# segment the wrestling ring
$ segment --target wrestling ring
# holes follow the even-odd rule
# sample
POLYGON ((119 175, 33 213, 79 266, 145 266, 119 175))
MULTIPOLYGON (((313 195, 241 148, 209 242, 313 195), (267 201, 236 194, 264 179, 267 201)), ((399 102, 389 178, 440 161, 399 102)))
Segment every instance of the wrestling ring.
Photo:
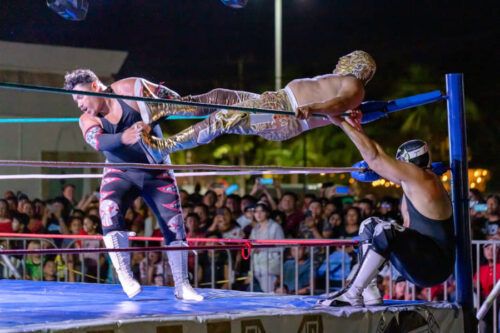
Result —
MULTIPOLYGON (((452 197, 457 244, 456 278, 457 302, 387 301, 383 305, 363 308, 346 307, 336 308, 317 307, 316 303, 321 296, 311 294, 306 296, 292 295, 285 296, 258 292, 247 292, 209 288, 196 289, 206 298, 203 302, 176 301, 171 287, 145 286, 142 293, 132 300, 128 299, 118 284, 101 284, 12 280, 0 280, 0 332, 56 331, 61 332, 211 332, 395 332, 395 327, 401 329, 403 323, 426 332, 460 332, 470 325, 473 306, 472 282, 471 245, 469 230, 467 187, 467 174, 463 79, 461 74, 446 74, 447 93, 432 92, 386 102, 365 102, 362 108, 365 115, 364 122, 371 122, 397 111, 429 103, 446 100, 448 107, 448 124, 450 143, 450 166, 452 178, 452 197)), ((131 168, 173 170, 177 177, 244 175, 338 173, 364 171, 359 168, 311 168, 263 166, 170 165, 93 163, 48 161, 0 160, 1 167, 84 168, 131 168)), ((242 258, 250 260, 254 251, 262 249, 276 249, 282 251, 287 247, 323 247, 328 255, 331 247, 355 246, 357 242, 333 240, 301 240, 261 241, 218 239, 214 245, 214 239, 188 238, 189 251, 195 253, 202 251, 241 251, 242 258)), ((115 251, 141 252, 186 250, 186 247, 145 246, 116 249, 97 248, 89 249, 1 249, 0 254, 4 259, 9 256, 96 253, 115 251)), ((25 179, 100 178, 99 174, 25 174, 21 175, 0 175, 0 179, 25 179)), ((100 239, 100 236, 39 235, 2 233, 0 239, 59 238, 100 239)), ((4 83, 0 83, 0 88, 52 93, 72 94, 63 89, 4 83)), ((251 109, 223 106, 224 108, 247 112, 267 112, 290 114, 284 111, 251 109)), ((75 118, 59 119, 26 119, 25 122, 74 122, 75 118)), ((154 99, 159 102, 207 106, 206 104, 154 99)), ((152 101, 146 98, 111 95, 103 97, 152 101)), ((132 241, 157 242, 162 238, 136 237, 132 241)), ((0 123, 13 123, 22 119, 0 119, 0 123)), ((325 290, 329 289, 328 266, 325 290)))

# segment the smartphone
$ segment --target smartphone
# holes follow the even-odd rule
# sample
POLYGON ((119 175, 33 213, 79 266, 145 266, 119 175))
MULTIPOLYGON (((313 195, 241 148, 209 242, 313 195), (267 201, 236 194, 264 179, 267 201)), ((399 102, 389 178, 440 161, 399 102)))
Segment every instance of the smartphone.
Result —
POLYGON ((273 178, 258 178, 258 181, 260 185, 272 185, 273 183, 273 178))
POLYGON ((225 190, 225 194, 228 195, 229 195, 235 192, 239 189, 239 186, 237 184, 233 184, 231 185, 225 190))
POLYGON ((349 186, 336 186, 335 189, 335 193, 341 195, 346 195, 350 193, 350 189, 349 186))
POLYGON ((476 204, 473 206, 473 210, 476 212, 486 212, 487 210, 487 204, 476 204))

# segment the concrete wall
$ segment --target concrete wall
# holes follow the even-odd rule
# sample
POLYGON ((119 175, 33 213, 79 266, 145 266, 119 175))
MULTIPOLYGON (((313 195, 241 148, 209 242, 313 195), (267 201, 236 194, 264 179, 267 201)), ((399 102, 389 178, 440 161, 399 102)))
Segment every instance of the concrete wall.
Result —
MULTIPOLYGON (((17 124, 13 125, 0 125, 0 158, 7 160, 42 160, 42 156, 44 152, 55 152, 59 154, 65 152, 77 154, 87 152, 95 156, 93 159, 100 159, 100 154, 93 152, 84 142, 80 131, 77 124, 17 124)), ((42 180, 0 180, 0 187, 3 193, 6 189, 18 190, 33 196, 38 197, 42 196, 42 180)), ((0 174, 26 174, 49 173, 79 173, 85 170, 42 170, 39 168, 15 167, 0 167, 0 174)))
MULTIPOLYGON (((112 76, 118 72, 127 56, 126 52, 119 51, 84 49, 54 46, 5 42, 0 41, 0 81, 33 85, 62 87, 64 73, 75 68, 91 68, 105 82, 113 82, 112 76)), ((78 123, 5 124, 0 124, 0 160, 40 160, 49 158, 70 161, 99 161, 103 158, 84 143, 78 123)), ((70 96, 39 93, 30 93, 4 89, 0 89, 0 118, 47 117, 79 117, 79 112, 70 96)), ((34 180, 0 180, 0 197, 7 190, 21 191, 32 197, 45 197, 53 194, 63 181, 55 180, 48 181, 34 180)), ((55 173, 89 173, 91 170, 66 170, 17 167, 0 167, 0 174, 55 173)), ((77 191, 87 193, 94 190, 96 180, 70 181, 79 185, 77 191)))

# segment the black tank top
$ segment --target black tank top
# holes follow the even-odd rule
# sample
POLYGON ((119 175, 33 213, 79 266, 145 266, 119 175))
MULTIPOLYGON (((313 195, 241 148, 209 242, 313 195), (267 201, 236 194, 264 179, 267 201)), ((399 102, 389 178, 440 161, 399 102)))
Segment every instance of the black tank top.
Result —
MULTIPOLYGON (((132 145, 125 145, 112 151, 103 151, 108 163, 149 163, 149 162, 139 142, 132 145)), ((135 123, 142 120, 139 112, 136 111, 126 103, 124 101, 117 99, 122 109, 122 116, 117 124, 113 124, 103 117, 100 117, 104 133, 113 134, 120 133, 130 127, 135 123)), ((162 137, 160 126, 158 125, 153 128, 154 135, 162 137)))
POLYGON ((454 237, 453 216, 451 216, 447 219, 441 220, 430 219, 419 213, 410 200, 405 195, 410 222, 410 229, 412 229, 435 240, 437 243, 445 248, 454 250, 454 237))

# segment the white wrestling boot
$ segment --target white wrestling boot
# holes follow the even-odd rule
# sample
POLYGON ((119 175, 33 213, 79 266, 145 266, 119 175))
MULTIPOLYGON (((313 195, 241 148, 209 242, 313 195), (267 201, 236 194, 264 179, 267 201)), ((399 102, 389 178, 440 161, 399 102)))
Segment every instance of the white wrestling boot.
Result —
MULTIPOLYGON (((369 282, 368 286, 364 289, 362 294, 365 307, 366 306, 372 306, 379 305, 383 304, 383 298, 377 285, 377 279, 378 271, 374 278, 369 282)), ((365 243, 361 245, 362 256, 369 251, 371 244, 369 243, 365 243)))
MULTIPOLYGON (((367 287, 363 291, 362 295, 363 299, 364 306, 372 306, 379 305, 383 304, 383 299, 380 291, 377 286, 377 274, 369 283, 367 287)), ((364 252, 367 253, 371 245, 370 243, 363 243, 360 248, 360 260, 362 260, 364 252)), ((359 262, 353 268, 347 278, 347 281, 352 281, 355 277, 359 268, 359 262)), ((336 293, 332 293, 327 296, 329 297, 336 295, 338 292, 336 293)))
POLYGON ((377 283, 377 279, 378 271, 376 276, 370 281, 368 285, 364 290, 362 294, 363 298, 364 305, 367 306, 371 306, 382 305, 383 303, 383 299, 379 289, 378 290, 377 283))
POLYGON ((360 307, 364 306, 363 292, 378 274, 378 269, 385 263, 386 259, 374 251, 373 250, 369 250, 364 257, 359 269, 356 275, 348 288, 342 290, 325 300, 318 302, 319 304, 327 306, 343 306, 347 305, 360 307))
MULTIPOLYGON (((175 297, 182 300, 197 301, 201 301, 205 298, 196 292, 191 286, 188 279, 188 250, 184 251, 167 251, 167 255, 169 263, 172 273, 174 281, 175 287, 175 297)), ((174 247, 181 246, 185 246, 185 243, 182 241, 174 241, 169 245, 174 247)))
MULTIPOLYGON (((142 289, 140 284, 134 279, 130 264, 130 253, 126 252, 109 252, 112 263, 117 273, 118 278, 123 289, 129 298, 132 298, 142 291, 142 289)), ((114 249, 128 247, 129 245, 129 232, 123 231, 113 231, 102 237, 107 249, 114 249)))

